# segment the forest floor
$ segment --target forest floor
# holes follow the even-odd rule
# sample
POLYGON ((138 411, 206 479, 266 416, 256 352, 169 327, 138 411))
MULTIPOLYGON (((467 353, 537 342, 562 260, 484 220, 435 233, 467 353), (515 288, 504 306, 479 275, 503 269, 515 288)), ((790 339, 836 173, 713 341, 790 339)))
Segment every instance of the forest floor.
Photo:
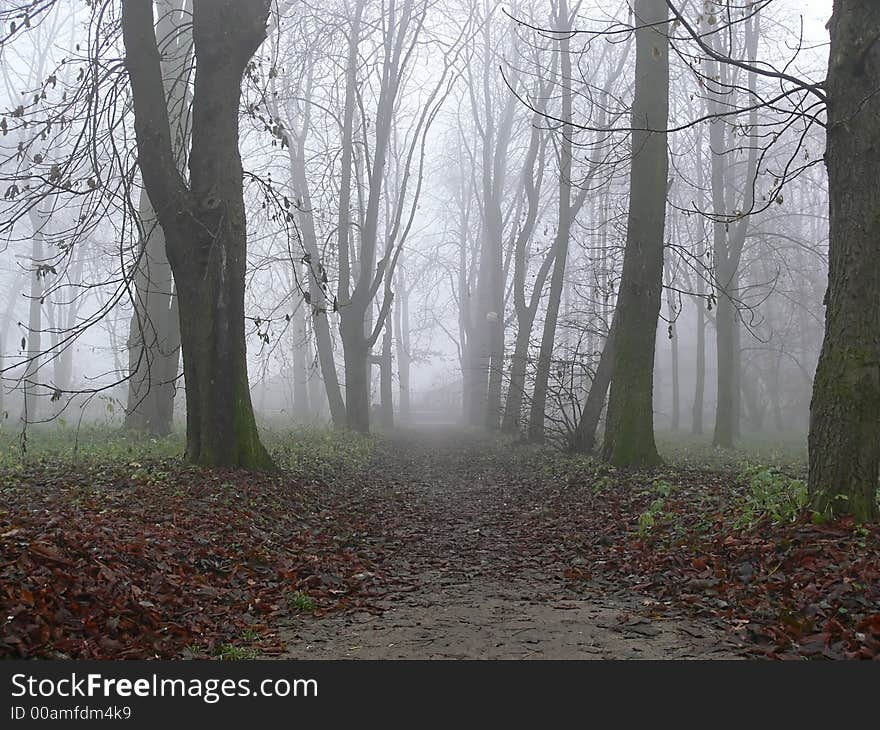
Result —
POLYGON ((880 529, 840 521, 822 524, 803 510, 803 483, 782 468, 756 467, 746 471, 677 456, 670 466, 650 471, 621 471, 592 460, 479 437, 449 429, 420 429, 369 439, 328 435, 276 438, 272 447, 282 471, 267 474, 195 469, 164 453, 180 445, 126 443, 66 457, 0 455, 0 656, 99 658, 142 657, 295 658, 876 658, 880 652, 880 529))
POLYGON ((364 579, 386 587, 364 608, 319 618, 308 615, 295 618, 281 632, 289 659, 467 659, 732 658, 740 655, 738 643, 721 621, 665 616, 650 607, 659 605, 631 588, 591 574, 597 563, 580 531, 577 503, 583 496, 536 463, 525 463, 481 440, 442 431, 417 431, 414 435, 394 437, 393 447, 378 453, 368 478, 346 498, 350 510, 375 517, 376 530, 366 539, 373 553, 382 556, 381 567, 364 579))

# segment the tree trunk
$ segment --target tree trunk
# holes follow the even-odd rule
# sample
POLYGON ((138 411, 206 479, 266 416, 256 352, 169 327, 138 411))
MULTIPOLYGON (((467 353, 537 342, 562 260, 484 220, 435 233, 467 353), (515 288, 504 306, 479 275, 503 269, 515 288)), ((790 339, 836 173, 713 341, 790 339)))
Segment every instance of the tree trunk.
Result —
MULTIPOLYGON (((173 409, 180 358, 180 327, 172 273, 167 257, 165 237, 146 191, 142 189, 137 213, 142 227, 142 237, 134 279, 133 311, 129 329, 128 349, 129 363, 128 391, 124 426, 128 429, 160 437, 170 434, 173 426, 173 409)), ((161 67, 164 92, 173 141, 172 146, 178 169, 182 171, 190 139, 189 110, 189 72, 191 68, 192 39, 181 3, 159 0, 156 36, 164 43, 161 67)))
MULTIPOLYGON (((553 248, 545 257, 538 270, 529 301, 526 300, 525 289, 528 264, 527 259, 528 244, 535 229, 540 203, 540 191, 544 175, 545 141, 540 111, 536 111, 532 118, 532 129, 522 177, 527 199, 526 215, 514 245, 514 265, 513 284, 514 306, 517 319, 517 333, 511 363, 507 398, 502 424, 502 432, 515 433, 519 430, 525 391, 531 333, 540 300, 540 296, 553 261, 553 248)), ((549 91, 549 83, 538 96, 544 99, 549 91)))
POLYGON ((554 246, 554 261, 549 295, 537 365, 528 429, 529 441, 540 442, 544 437, 545 413, 549 377, 553 354, 558 316, 563 289, 572 219, 571 200, 572 140, 572 88, 568 81, 571 77, 570 38, 570 21, 567 0, 559 0, 557 26, 560 32, 559 38, 561 98, 561 116, 562 124, 559 145, 558 223, 554 246))
MULTIPOLYGON (((495 430, 500 427, 503 375, 504 341, 504 269, 503 256, 504 234, 504 216, 501 205, 504 194, 511 132, 517 101, 514 95, 506 94, 504 106, 498 111, 492 91, 496 73, 494 63, 489 61, 496 55, 490 22, 483 24, 482 109, 485 117, 481 124, 480 155, 481 208, 482 217, 480 258, 477 285, 477 308, 473 324, 475 333, 473 362, 476 368, 473 381, 472 425, 495 430)), ((472 109, 476 119, 480 115, 476 109, 472 109)))
POLYGON ((135 272, 134 311, 130 321, 128 345, 129 364, 128 393, 124 426, 128 429, 157 437, 167 436, 172 430, 173 405, 180 358, 180 328, 177 306, 171 269, 166 256, 166 241, 146 193, 142 191, 138 214, 143 230, 142 249, 135 272))
POLYGON ((528 356, 531 337, 531 329, 535 316, 527 316, 532 312, 524 311, 523 316, 518 317, 518 326, 511 363, 507 399, 502 424, 502 432, 514 434, 519 430, 522 414, 528 364, 528 356))
MULTIPOLYGON (((758 129, 757 106, 753 104, 749 116, 749 140, 745 174, 742 179, 744 193, 739 217, 732 221, 725 217, 732 216, 736 195, 734 180, 735 165, 728 162, 729 148, 725 140, 726 123, 718 116, 710 122, 710 144, 712 155, 712 195, 715 217, 713 245, 716 271, 717 305, 715 322, 717 350, 717 405, 713 445, 724 448, 732 448, 740 430, 741 398, 741 359, 738 317, 734 296, 739 286, 739 268, 751 210, 754 204, 754 190, 758 164, 758 129)), ((708 93, 709 112, 722 115, 732 103, 726 65, 719 70, 717 62, 710 59, 707 63, 707 76, 719 79, 718 91, 708 93)), ((747 57, 751 64, 756 62, 759 33, 759 15, 756 11, 747 18, 744 28, 747 57)), ((721 36, 711 33, 707 15, 703 17, 703 28, 712 44, 720 44, 721 36)), ((749 104, 756 96, 756 74, 749 72, 748 76, 749 104)))
MULTIPOLYGON (((701 295, 695 299, 697 306, 696 351, 694 399, 692 409, 692 420, 691 431, 693 435, 701 435, 703 431, 703 421, 705 378, 705 336, 706 328, 705 303, 701 295)), ((699 282, 698 294, 702 294, 702 278, 699 282)))
POLYGON ((835 0, 830 27, 831 43, 829 69, 825 87, 828 100, 827 147, 825 157, 828 172, 830 208, 829 275, 826 303, 825 335, 815 377, 810 412, 809 455, 809 488, 813 509, 823 514, 852 514, 859 521, 876 520, 880 514, 876 497, 880 464, 880 296, 880 198, 876 194, 880 164, 880 62, 880 15, 873 0, 835 0))
MULTIPOLYGON (((63 392, 70 391, 73 384, 74 342, 67 342, 59 352, 58 348, 62 339, 62 334, 74 332, 82 299, 77 298, 64 305, 64 313, 60 311, 61 307, 56 304, 57 316, 57 332, 53 335, 54 367, 54 387, 63 392)), ((72 260, 69 264, 70 275, 69 280, 72 286, 77 287, 82 284, 82 274, 85 257, 80 247, 75 247, 71 254, 72 260)), ((59 405, 57 409, 61 410, 63 406, 59 405)))
POLYGON ((37 376, 42 360, 42 302, 44 273, 40 267, 45 264, 44 257, 44 227, 47 221, 47 216, 32 209, 30 217, 33 227, 31 261, 32 266, 28 310, 28 330, 26 338, 26 347, 27 361, 23 378, 23 409, 21 419, 23 423, 35 423, 40 417, 39 401, 36 394, 37 376))
POLYGON ((359 432, 368 433, 370 424, 370 380, 369 349, 366 345, 363 333, 363 325, 355 320, 354 322, 343 317, 342 324, 342 335, 344 359, 347 421, 348 427, 359 432), (356 328, 356 332, 351 332, 351 328, 356 328))
POLYGON ((614 342, 615 322, 613 318, 601 355, 589 389, 586 401, 573 437, 572 450, 579 453, 588 454, 592 453, 595 447, 596 433, 610 384, 614 359, 614 342))
MULTIPOLYGON (((397 95, 400 85, 402 56, 413 11, 413 1, 406 0, 397 19, 395 3, 390 4, 387 33, 383 40, 384 54, 381 84, 376 108, 372 159, 368 167, 368 194, 360 230, 358 272, 355 287, 351 289, 351 274, 346 253, 344 262, 342 254, 348 243, 343 240, 349 224, 347 208, 351 170, 351 152, 344 143, 339 225, 341 334, 343 342, 346 377, 346 403, 348 426, 357 431, 368 432, 370 408, 369 397, 369 356, 390 311, 392 292, 387 277, 393 276, 393 262, 389 260, 390 252, 386 252, 386 258, 376 261, 383 185, 397 95), (384 278, 386 283, 385 296, 375 321, 371 320, 373 300, 384 278)), ((357 31, 353 29, 349 52, 349 66, 346 84, 346 106, 344 116, 344 137, 355 104, 356 58, 357 31)), ((362 2, 357 2, 355 25, 359 24, 362 2)))
MULTIPOLYGON (((348 427, 363 432, 369 431, 369 367, 367 363, 368 349, 364 347, 364 310, 358 304, 357 313, 353 314, 351 257, 350 252, 351 206, 351 191, 354 147, 353 128, 357 89, 357 70, 358 48, 360 41, 360 25, 364 4, 361 0, 357 0, 350 33, 346 70, 346 81, 341 146, 341 171, 338 216, 338 242, 339 270, 338 303, 342 305, 340 312, 340 333, 343 345, 345 381, 345 422, 348 427)), ((333 408, 333 400, 331 395, 331 412, 333 408)))
POLYGON ((612 373, 603 458, 618 466, 644 466, 660 463, 653 430, 653 377, 656 331, 661 302, 665 213, 668 166, 667 141, 669 66, 667 28, 668 12, 665 0, 639 0, 634 7, 638 25, 636 32, 636 73, 632 117, 632 155, 628 225, 623 267, 617 303, 612 373))
MULTIPOLYGON (((293 412, 296 419, 302 421, 307 421, 311 418, 312 410, 308 385, 309 351, 309 345, 305 311, 308 305, 305 301, 295 306, 292 316, 292 340, 293 412)), ((297 274, 301 274, 298 263, 294 265, 298 269, 297 274)))
POLYGON ((671 294, 668 299, 668 314, 670 321, 669 329, 670 335, 672 392, 671 417, 670 427, 673 432, 678 431, 680 424, 680 394, 679 371, 679 354, 678 339, 675 322, 673 320, 675 316, 675 312, 671 294))
POLYGON ((8 329, 15 306, 19 299, 22 288, 26 280, 26 274, 22 269, 9 284, 5 292, 7 299, 5 308, 0 316, 0 429, 6 424, 10 416, 5 403, 6 388, 3 383, 2 376, 4 368, 4 353, 7 343, 8 329))
POLYGON ((735 435, 738 428, 736 417, 738 412, 737 405, 740 395, 737 388, 738 351, 735 347, 736 308, 729 293, 733 285, 733 280, 728 269, 719 262, 716 266, 716 274, 719 284, 715 321, 717 358, 717 395, 716 416, 713 440, 713 446, 729 449, 733 448, 735 435))
POLYGON ((187 411, 187 459, 208 466, 267 468, 273 465, 258 436, 248 383, 244 319, 244 299, 247 238, 243 190, 243 172, 239 149, 239 107, 243 70, 265 37, 269 0, 195 0, 193 7, 193 32, 196 61, 192 115, 193 123, 189 186, 179 174, 174 155, 150 0, 123 0, 122 22, 127 66, 132 86, 140 167, 146 189, 165 234, 168 259, 177 283, 187 411))
POLYGON ((393 336, 392 317, 386 317, 382 343, 382 352, 380 360, 380 374, 381 424, 384 429, 391 429, 394 425, 393 392, 393 367, 392 344, 393 336))
POLYGON ((411 345, 409 327, 409 297, 406 285, 405 268, 400 261, 397 272, 397 290, 398 306, 394 308, 395 319, 398 367, 399 399, 399 420, 405 424, 409 422, 411 411, 410 386, 411 345))
MULTIPOLYGON (((333 351, 333 344, 329 319, 331 306, 328 300, 326 274, 318 244, 312 204, 305 166, 305 141, 310 128, 310 105, 306 103, 303 122, 298 139, 292 144, 288 144, 292 192, 297 204, 297 216, 306 263, 308 285, 303 282, 302 289, 309 294, 305 304, 309 309, 320 371, 325 388, 332 421, 335 428, 343 428, 346 423, 345 405, 340 388, 333 351)), ((306 90, 307 97, 311 89, 311 75, 309 75, 306 90)))

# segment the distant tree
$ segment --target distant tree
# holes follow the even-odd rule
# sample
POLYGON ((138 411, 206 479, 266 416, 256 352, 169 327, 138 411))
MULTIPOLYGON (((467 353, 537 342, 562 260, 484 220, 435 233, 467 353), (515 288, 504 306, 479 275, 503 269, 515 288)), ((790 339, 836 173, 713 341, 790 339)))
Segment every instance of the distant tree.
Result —
MULTIPOLYGON (((756 99, 756 74, 748 71, 747 98, 751 108, 748 119, 747 154, 745 161, 738 164, 732 152, 736 149, 735 137, 741 125, 728 123, 722 116, 724 110, 746 105, 738 101, 740 83, 737 79, 740 69, 729 64, 720 64, 713 56, 706 56, 704 75, 708 108, 710 114, 711 184, 713 219, 713 248, 717 302, 715 318, 717 357, 717 404, 713 444, 725 448, 732 448, 739 431, 741 379, 740 326, 738 318, 736 299, 739 288, 741 261, 750 223, 750 214, 755 206, 754 195, 758 170, 758 109, 751 100, 756 99), (743 190, 740 196, 736 190, 736 181, 743 190)), ((746 57, 751 67, 755 67, 759 37, 759 11, 755 8, 743 21, 722 34, 713 33, 709 20, 713 15, 704 12, 702 31, 708 44, 722 56, 737 56, 733 47, 741 34, 746 57), (742 33, 738 31, 737 26, 743 26, 742 33)))
POLYGON ((555 342, 558 316, 562 295, 573 218, 577 211, 572 208, 572 89, 567 80, 571 78, 572 68, 570 45, 573 14, 569 9, 567 0, 559 0, 555 5, 555 29, 559 34, 559 71, 562 82, 560 115, 562 120, 559 143, 558 214, 556 235, 553 244, 553 264, 548 301, 545 315, 528 426, 529 440, 540 441, 544 439, 544 426, 548 384, 552 355, 555 342))

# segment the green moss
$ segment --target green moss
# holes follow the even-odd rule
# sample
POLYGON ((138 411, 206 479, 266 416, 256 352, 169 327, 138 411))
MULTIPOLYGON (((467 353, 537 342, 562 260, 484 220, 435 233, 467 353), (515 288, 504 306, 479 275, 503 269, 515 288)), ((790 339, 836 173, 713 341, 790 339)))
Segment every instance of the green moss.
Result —
POLYGON ((245 379, 243 387, 240 380, 236 387, 235 402, 235 409, 233 423, 237 454, 236 465, 245 468, 260 470, 275 470, 275 464, 260 439, 255 420, 249 393, 245 379))

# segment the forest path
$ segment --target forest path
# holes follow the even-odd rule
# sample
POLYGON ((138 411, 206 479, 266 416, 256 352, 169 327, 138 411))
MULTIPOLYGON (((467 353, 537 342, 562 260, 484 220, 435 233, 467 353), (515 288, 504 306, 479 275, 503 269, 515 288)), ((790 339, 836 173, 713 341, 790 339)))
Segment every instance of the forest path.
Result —
POLYGON ((511 451, 453 429, 416 429, 391 437, 360 482, 332 495, 338 509, 348 509, 372 516, 365 531, 351 538, 380 567, 362 579, 375 584, 373 600, 360 608, 324 616, 292 615, 278 633, 287 648, 283 658, 310 659, 466 659, 733 658, 741 655, 721 624, 713 621, 668 616, 651 610, 651 598, 601 579, 571 580, 572 576, 588 575, 595 557, 578 547, 579 520, 575 509, 566 518, 566 500, 580 498, 565 488, 564 481, 543 474, 539 460, 511 460, 511 451))

